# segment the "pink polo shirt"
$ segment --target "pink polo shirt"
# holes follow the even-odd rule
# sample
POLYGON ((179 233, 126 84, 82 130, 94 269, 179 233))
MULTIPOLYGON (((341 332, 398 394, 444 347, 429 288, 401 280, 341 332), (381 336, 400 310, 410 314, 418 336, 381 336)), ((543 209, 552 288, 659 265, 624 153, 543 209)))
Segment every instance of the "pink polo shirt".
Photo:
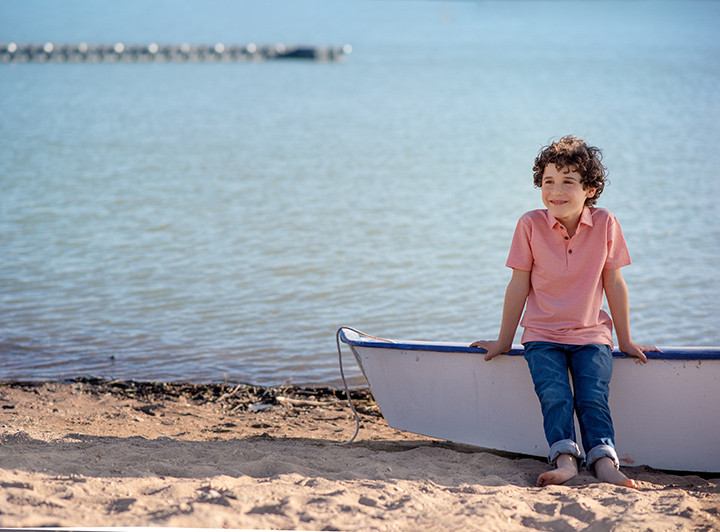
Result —
POLYGON ((531 286, 521 324, 524 328, 521 342, 543 341, 574 345, 595 343, 612 346, 612 320, 602 309, 603 297, 602 269, 616 269, 631 264, 630 258, 620 225, 612 213, 602 208, 584 207, 576 233, 570 239, 564 226, 545 209, 534 210, 523 215, 518 222, 506 265, 511 268, 531 272, 531 286))

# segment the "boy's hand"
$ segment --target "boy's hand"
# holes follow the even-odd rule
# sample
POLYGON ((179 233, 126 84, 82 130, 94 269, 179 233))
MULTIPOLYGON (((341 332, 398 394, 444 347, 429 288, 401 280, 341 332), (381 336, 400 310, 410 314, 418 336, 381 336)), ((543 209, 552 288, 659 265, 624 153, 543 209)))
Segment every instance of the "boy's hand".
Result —
POLYGON ((511 345, 505 345, 497 340, 491 341, 480 340, 472 343, 469 347, 474 347, 484 349, 486 352, 484 358, 484 360, 488 361, 492 359, 501 354, 506 353, 510 351, 512 347, 511 345))
POLYGON ((637 358, 644 363, 648 362, 645 353, 650 352, 662 352, 658 347, 645 345, 635 343, 635 342, 631 340, 626 343, 619 345, 619 350, 624 353, 628 355, 633 356, 637 358))

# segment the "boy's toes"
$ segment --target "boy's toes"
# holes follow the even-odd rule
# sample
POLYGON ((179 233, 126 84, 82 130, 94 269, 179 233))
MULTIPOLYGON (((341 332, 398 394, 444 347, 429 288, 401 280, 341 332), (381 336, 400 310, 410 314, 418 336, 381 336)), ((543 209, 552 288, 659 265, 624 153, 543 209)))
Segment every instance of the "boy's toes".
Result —
POLYGON ((577 470, 573 470, 572 468, 560 468, 549 471, 543 473, 538 477, 537 484, 540 487, 550 485, 562 484, 577 475, 577 470))
POLYGON ((601 458, 595 465, 595 470, 598 480, 615 485, 637 489, 640 489, 636 481, 627 477, 618 469, 616 469, 614 463, 608 458, 601 458))
POLYGON ((639 487, 636 481, 633 479, 626 478, 626 482, 623 485, 626 487, 633 488, 639 490, 639 487))

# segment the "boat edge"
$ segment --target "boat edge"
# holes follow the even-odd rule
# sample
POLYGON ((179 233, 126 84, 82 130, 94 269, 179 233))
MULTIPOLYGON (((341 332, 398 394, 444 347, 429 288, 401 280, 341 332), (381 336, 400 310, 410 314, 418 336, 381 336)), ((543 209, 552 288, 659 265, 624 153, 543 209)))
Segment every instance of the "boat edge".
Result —
MULTIPOLYGON (((399 340, 391 340, 369 335, 351 327, 342 326, 339 331, 341 340, 348 345, 393 349, 405 351, 427 351, 456 353, 483 354, 485 350, 460 343, 449 342, 445 343, 399 340), (350 331, 354 333, 355 339, 345 332, 350 331)), ((706 346, 692 346, 676 347, 660 347, 661 352, 651 352, 645 353, 648 359, 660 360, 664 359, 675 360, 720 360, 720 347, 706 346)), ((510 352, 506 353, 505 356, 524 356, 524 346, 515 344, 510 352)), ((612 352, 615 358, 630 358, 632 357, 616 349, 612 352)))

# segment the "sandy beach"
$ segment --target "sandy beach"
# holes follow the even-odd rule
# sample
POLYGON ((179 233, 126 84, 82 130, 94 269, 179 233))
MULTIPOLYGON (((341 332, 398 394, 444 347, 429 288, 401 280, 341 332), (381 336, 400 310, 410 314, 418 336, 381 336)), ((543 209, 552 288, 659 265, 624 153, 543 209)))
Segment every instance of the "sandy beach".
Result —
POLYGON ((654 530, 720 530, 720 477, 665 473, 645 467, 622 469, 639 482, 640 491, 600 483, 586 470, 564 486, 535 488, 536 477, 549 466, 540 459, 492 452, 389 429, 368 391, 353 392, 362 423, 358 436, 350 445, 339 445, 355 432, 354 418, 342 392, 337 390, 86 380, 74 382, 0 383, 0 527, 172 527, 321 530, 654 530))

